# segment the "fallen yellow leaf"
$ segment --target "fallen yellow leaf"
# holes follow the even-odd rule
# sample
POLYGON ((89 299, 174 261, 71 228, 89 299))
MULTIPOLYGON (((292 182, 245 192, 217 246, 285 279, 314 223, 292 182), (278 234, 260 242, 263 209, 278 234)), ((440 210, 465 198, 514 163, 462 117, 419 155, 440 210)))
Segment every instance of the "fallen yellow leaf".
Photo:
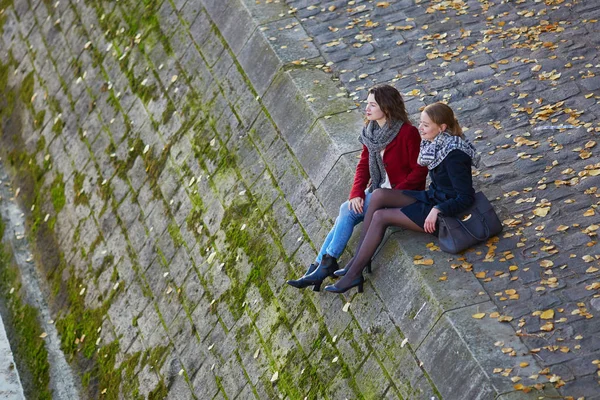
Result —
POLYGON ((434 264, 434 263, 433 259, 417 259, 419 260, 414 260, 414 264, 417 265, 424 265, 429 266, 434 264))
POLYGON ((554 328, 554 326, 552 322, 546 322, 542 327, 541 325, 540 330, 545 331, 552 331, 554 328))
POLYGON ((480 319, 484 318, 486 314, 484 313, 477 313, 472 315, 472 317, 475 319, 480 319))
POLYGON ((544 311, 540 316, 541 319, 545 320, 549 320, 554 318, 554 311, 553 309, 549 309, 549 310, 544 311))

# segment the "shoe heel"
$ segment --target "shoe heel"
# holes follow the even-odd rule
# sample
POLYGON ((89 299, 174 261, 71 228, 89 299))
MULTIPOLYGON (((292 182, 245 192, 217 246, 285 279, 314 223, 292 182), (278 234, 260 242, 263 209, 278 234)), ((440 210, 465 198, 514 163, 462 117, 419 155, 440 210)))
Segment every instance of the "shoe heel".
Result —
POLYGON ((371 262, 371 260, 369 260, 368 264, 366 266, 367 273, 370 273, 368 274, 372 273, 371 262))
POLYGON ((314 285, 312 290, 315 292, 320 292, 320 289, 322 282, 323 281, 319 282, 314 285))
POLYGON ((361 282, 358 286, 358 293, 363 293, 363 283, 361 282))

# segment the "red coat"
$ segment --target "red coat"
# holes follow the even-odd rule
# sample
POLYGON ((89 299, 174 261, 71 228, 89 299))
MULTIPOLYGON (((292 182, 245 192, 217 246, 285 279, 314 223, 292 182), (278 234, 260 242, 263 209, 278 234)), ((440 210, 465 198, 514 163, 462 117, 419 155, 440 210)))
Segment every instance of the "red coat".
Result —
MULTIPOLYGON (((417 129, 408 123, 404 123, 396 137, 386 146, 383 158, 383 163, 389 178, 391 187, 395 189, 420 190, 425 190, 425 182, 428 171, 426 167, 421 166, 417 164, 417 160, 420 149, 420 144, 421 140, 417 129)), ((353 185, 349 195, 349 199, 360 197, 364 199, 365 195, 364 192, 368 185, 370 180, 369 161, 368 163, 369 152, 364 144, 361 156, 357 166, 353 185)))

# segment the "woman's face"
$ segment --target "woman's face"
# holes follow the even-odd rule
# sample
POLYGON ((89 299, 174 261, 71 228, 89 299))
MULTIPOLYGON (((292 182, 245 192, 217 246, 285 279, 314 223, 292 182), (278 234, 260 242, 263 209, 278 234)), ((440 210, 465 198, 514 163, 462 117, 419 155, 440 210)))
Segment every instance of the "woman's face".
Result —
POLYGON ((372 93, 368 95, 366 108, 365 112, 367 120, 372 121, 377 121, 381 125, 385 124, 386 119, 385 115, 375 100, 375 96, 372 93))
POLYGON ((419 126, 418 128, 421 138, 425 140, 432 141, 437 137, 437 135, 443 131, 447 128, 446 124, 439 125, 433 122, 427 113, 424 111, 421 113, 419 126))

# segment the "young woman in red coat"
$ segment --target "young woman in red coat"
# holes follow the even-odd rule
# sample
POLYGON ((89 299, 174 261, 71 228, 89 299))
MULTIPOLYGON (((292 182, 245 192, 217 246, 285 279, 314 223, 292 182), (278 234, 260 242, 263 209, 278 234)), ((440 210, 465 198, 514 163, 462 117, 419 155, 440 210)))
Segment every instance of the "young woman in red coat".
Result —
MULTIPOLYGON (((427 168, 417 164, 420 145, 420 137, 417 129, 410 124, 402 96, 396 89, 388 85, 373 87, 369 92, 365 111, 367 123, 358 139, 364 145, 356 170, 354 181, 348 200, 341 205, 339 214, 333 228, 327 236, 314 263, 310 265, 305 275, 299 279, 287 281, 290 285, 299 288, 313 286, 313 290, 319 291, 322 281, 329 276, 333 276, 338 267, 337 260, 342 253, 352 234, 354 227, 364 219, 373 190, 380 188, 386 188, 408 190, 424 190, 427 168)), ((342 269, 338 274, 344 274, 342 269)))

